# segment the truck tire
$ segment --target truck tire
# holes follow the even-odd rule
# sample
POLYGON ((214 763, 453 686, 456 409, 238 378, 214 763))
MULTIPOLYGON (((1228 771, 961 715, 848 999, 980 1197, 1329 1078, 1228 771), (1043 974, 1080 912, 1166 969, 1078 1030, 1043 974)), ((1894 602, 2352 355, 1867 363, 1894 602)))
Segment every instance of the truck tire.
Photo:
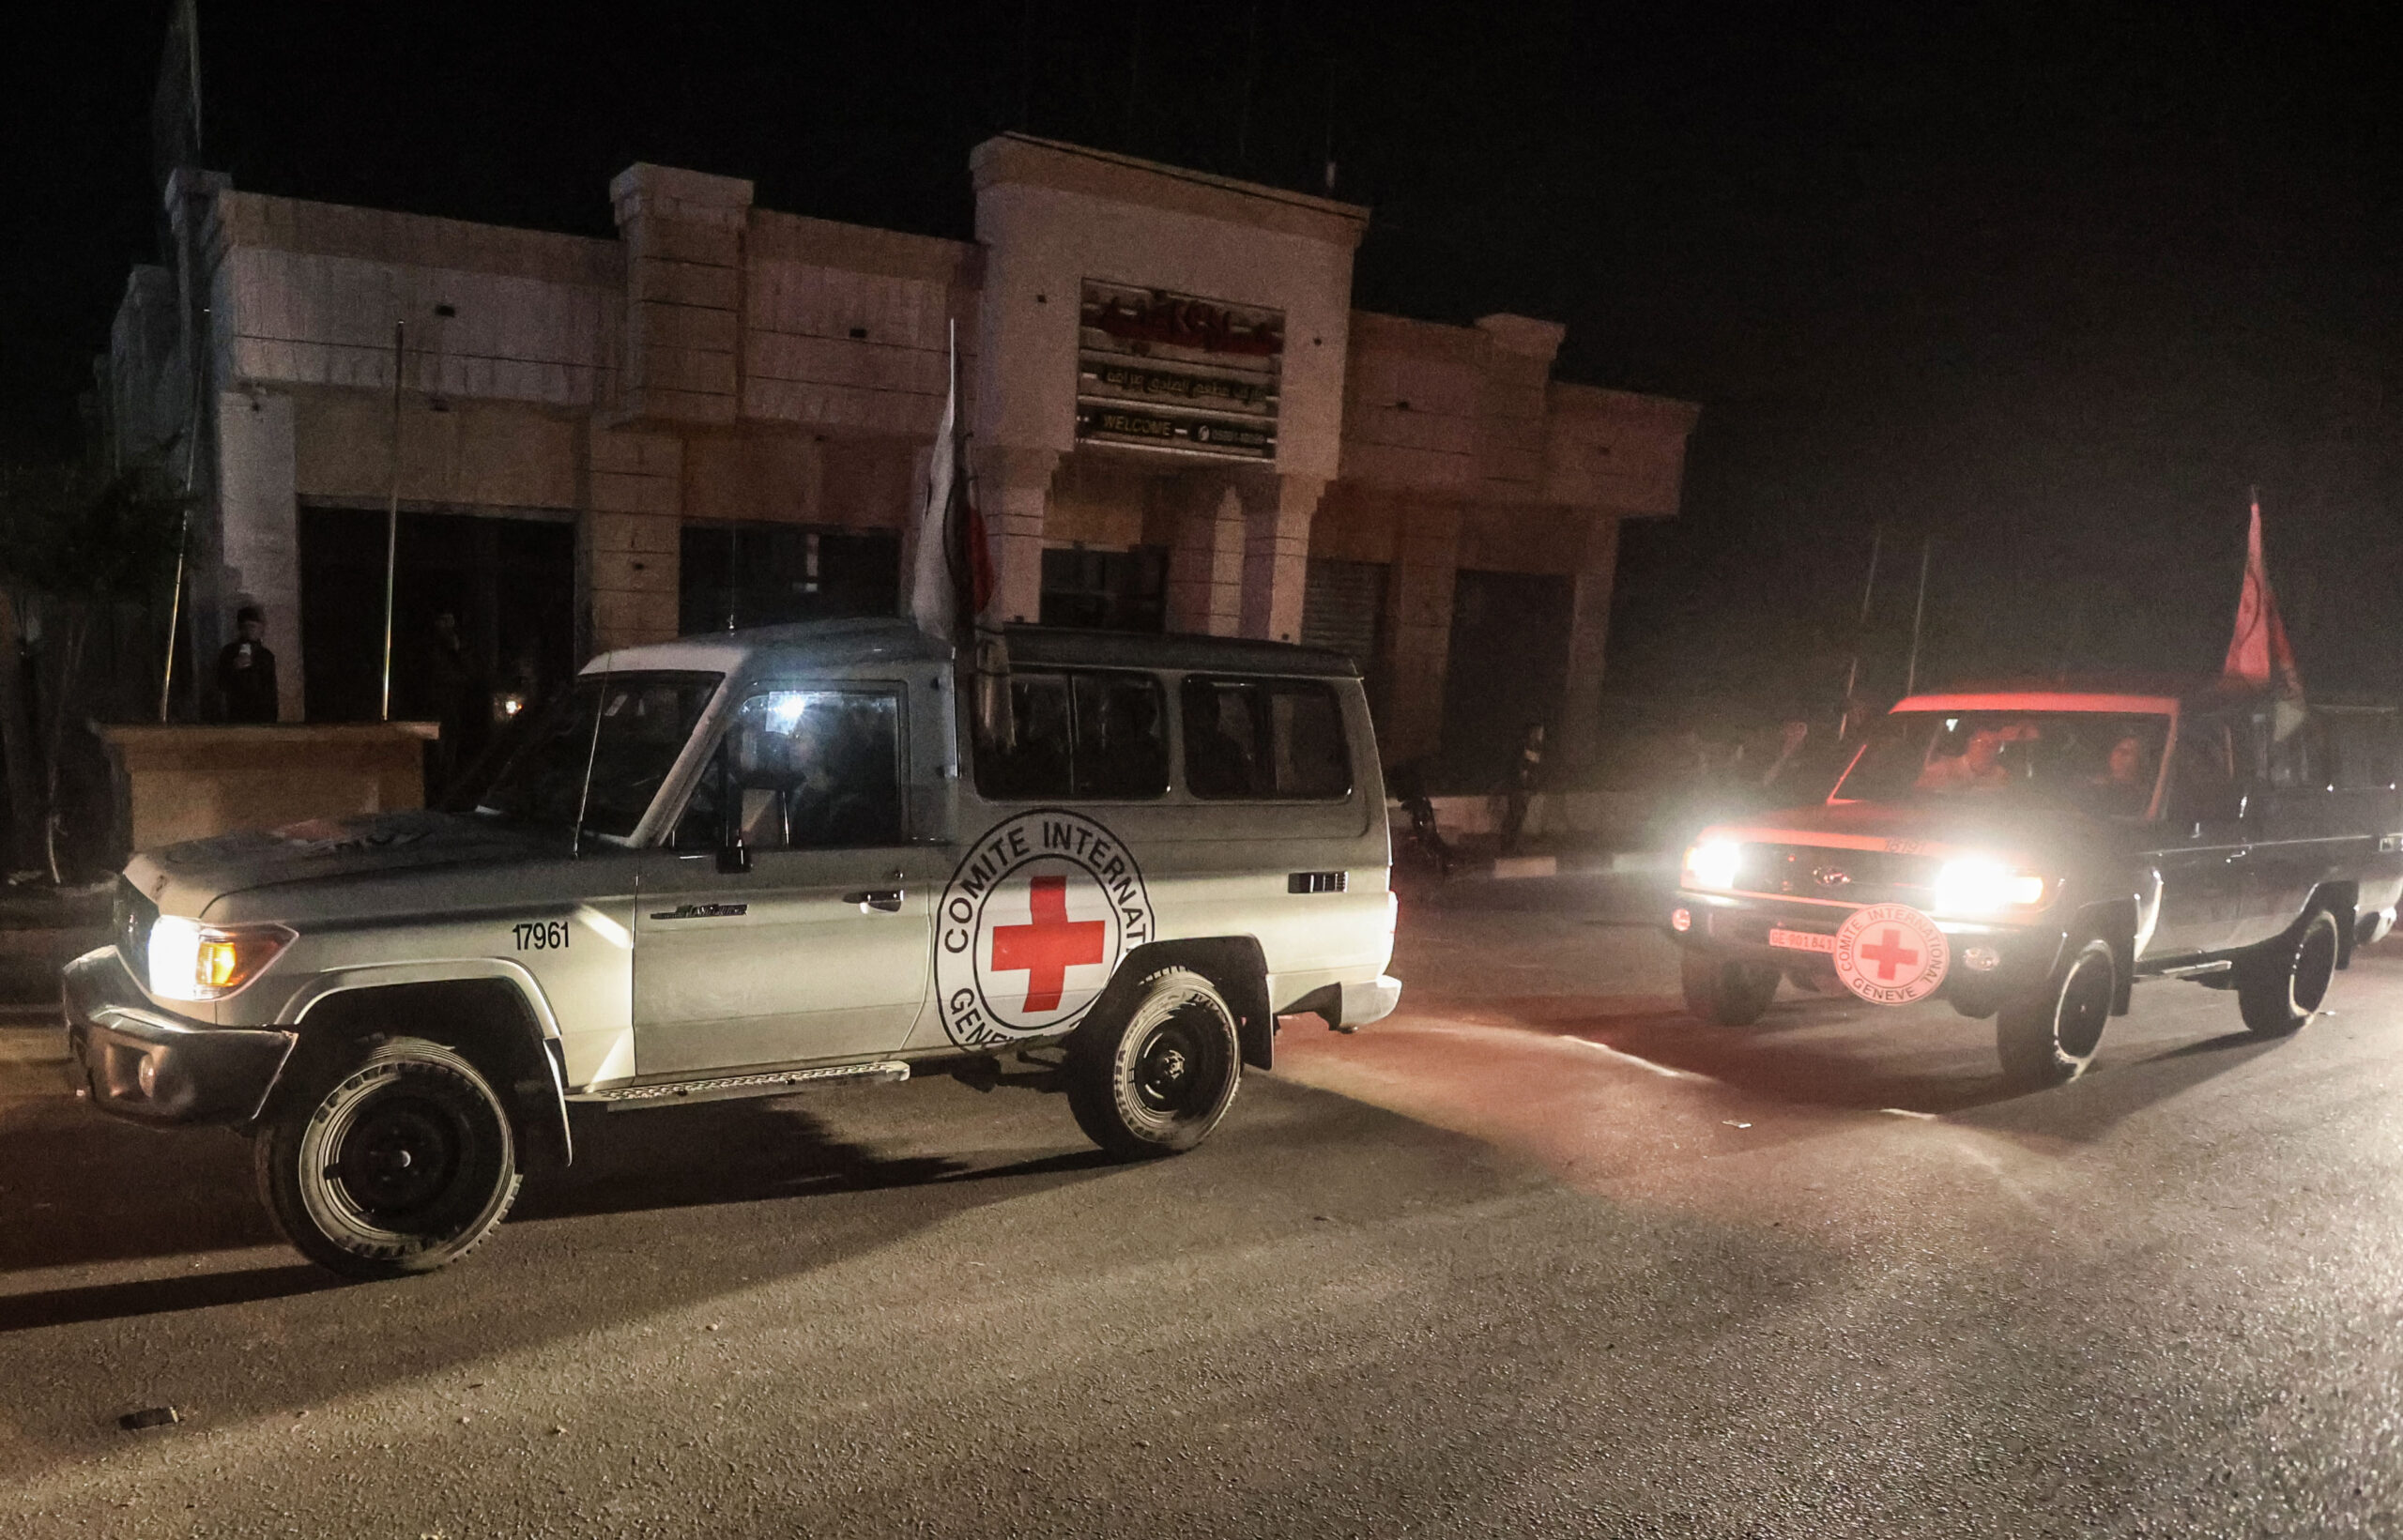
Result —
POLYGON ((1217 986, 1197 971, 1173 966, 1150 974, 1133 987, 1128 1007, 1088 1020, 1070 1041, 1066 1077, 1069 1104, 1080 1129, 1101 1148, 1123 1160, 1149 1158, 1186 1151, 1201 1143, 1222 1119, 1240 1087, 1241 1055, 1236 1016, 1217 986))
POLYGON ((520 1182, 510 1112, 483 1076, 460 1054, 429 1041, 403 1038, 385 1041, 295 1097, 263 1127, 254 1139, 254 1166, 262 1197, 284 1236, 309 1259, 344 1277, 380 1279, 434 1271, 467 1254, 498 1226, 516 1197, 520 1182))
POLYGON ((2091 1063, 2109 1015, 2117 986, 2116 963, 2108 942, 2095 938, 2074 949, 2043 992, 2005 1004, 1997 1016, 1997 1044, 2006 1077, 2016 1084, 2036 1087, 2064 1084, 2081 1075, 2091 1063))
POLYGON ((1772 1002, 1783 975, 1775 967, 1741 962, 1691 948, 1682 954, 1682 980, 1684 999, 1689 1012, 1705 1022, 1725 1026, 1742 1026, 1755 1023, 1772 1002))
POLYGON ((2334 974, 2340 935, 2336 917, 2326 908, 2314 908, 2285 934, 2240 956, 2235 969, 2240 1009, 2245 1026, 2255 1036, 2272 1038, 2291 1035, 2311 1020, 2321 1005, 2334 974))

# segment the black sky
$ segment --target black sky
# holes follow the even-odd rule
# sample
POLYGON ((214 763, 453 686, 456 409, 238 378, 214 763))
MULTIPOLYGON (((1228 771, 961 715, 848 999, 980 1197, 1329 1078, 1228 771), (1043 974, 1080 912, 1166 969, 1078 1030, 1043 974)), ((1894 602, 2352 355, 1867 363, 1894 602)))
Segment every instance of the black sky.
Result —
MULTIPOLYGON (((1375 207, 1356 274, 1360 305, 1449 320, 1507 309, 1567 322, 1562 375, 1701 402, 1682 518, 1629 530, 1613 644, 1612 692, 1631 699, 1724 696, 1740 711, 1828 696, 1842 677, 1873 526, 1887 527, 1889 562, 1871 639, 1873 680, 1896 691, 1919 540, 1935 537, 1925 673, 2213 667, 2233 609, 2248 483, 2261 484, 2273 568, 2314 683, 2403 691, 2403 508, 2393 392, 2402 328, 2395 51, 2373 7, 1723 7, 1003 3, 959 12, 911 5, 549 10, 502 5, 235 6, 201 0, 209 160, 250 189, 605 235, 607 177, 637 158, 754 177, 762 206, 957 236, 969 234, 968 146, 1009 126, 1317 191, 1331 151, 1339 195, 1375 207)), ((63 444, 129 264, 150 255, 147 113, 165 8, 155 2, 84 11, 0 65, 13 175, 0 252, 0 442, 63 444)))

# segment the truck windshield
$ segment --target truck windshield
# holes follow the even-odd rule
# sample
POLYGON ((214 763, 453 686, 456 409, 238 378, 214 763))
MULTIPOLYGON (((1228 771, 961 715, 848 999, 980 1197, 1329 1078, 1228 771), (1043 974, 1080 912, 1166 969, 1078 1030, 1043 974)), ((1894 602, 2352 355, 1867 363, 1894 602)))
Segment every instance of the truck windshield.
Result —
POLYGON ((1832 796, 1837 800, 1883 802, 2026 798, 2109 816, 2143 816, 2150 806, 2168 724, 2166 715, 1997 710, 1993 711, 1897 713, 1881 720, 1832 796))
POLYGON ((567 830, 583 805, 585 832, 618 840, 630 836, 653 800, 721 680, 717 673, 651 673, 584 675, 537 710, 474 804, 477 814, 567 830), (588 761, 591 767, 589 797, 584 787, 588 761))

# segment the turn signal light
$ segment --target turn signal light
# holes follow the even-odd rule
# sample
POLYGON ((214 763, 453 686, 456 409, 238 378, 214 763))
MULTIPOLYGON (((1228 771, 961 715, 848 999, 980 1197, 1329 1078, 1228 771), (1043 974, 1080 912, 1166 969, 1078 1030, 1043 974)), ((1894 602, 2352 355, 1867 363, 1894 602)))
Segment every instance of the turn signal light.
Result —
POLYGON ((161 917, 151 928, 148 949, 149 987, 155 997, 190 1001, 212 1000, 235 994, 258 975, 294 938, 295 933, 281 925, 208 926, 179 917, 161 917))

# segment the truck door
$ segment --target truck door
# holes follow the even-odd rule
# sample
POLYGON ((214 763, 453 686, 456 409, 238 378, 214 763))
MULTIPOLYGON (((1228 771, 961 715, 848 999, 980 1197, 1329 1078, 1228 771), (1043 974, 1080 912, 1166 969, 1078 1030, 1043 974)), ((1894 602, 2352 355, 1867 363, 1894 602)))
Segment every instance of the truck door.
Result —
POLYGON ((666 849, 648 853, 636 907, 634 1001, 636 1068, 641 1075, 691 1075, 888 1053, 899 1048, 923 1005, 930 972, 930 888, 940 882, 935 853, 907 842, 903 817, 903 689, 897 685, 799 684, 763 689, 741 702, 666 849))
POLYGON ((2275 739, 2268 712, 2256 715, 2251 725, 2266 755, 2267 789, 2247 810, 2254 830, 2245 909, 2229 939, 2229 945, 2247 945, 2277 936, 2293 922, 2317 887, 2340 872, 2359 870, 2359 851, 2346 849, 2329 775, 2321 722, 2307 717, 2282 740, 2275 739))
POLYGON ((2244 816, 2247 798, 2237 762, 2238 737, 2228 717, 2191 716, 2181 720, 2173 747, 2168 802, 2155 861, 2164 883, 2160 913, 2145 955, 2153 958, 2215 951, 2224 945, 2236 926, 2245 903, 2251 835, 2244 816))

